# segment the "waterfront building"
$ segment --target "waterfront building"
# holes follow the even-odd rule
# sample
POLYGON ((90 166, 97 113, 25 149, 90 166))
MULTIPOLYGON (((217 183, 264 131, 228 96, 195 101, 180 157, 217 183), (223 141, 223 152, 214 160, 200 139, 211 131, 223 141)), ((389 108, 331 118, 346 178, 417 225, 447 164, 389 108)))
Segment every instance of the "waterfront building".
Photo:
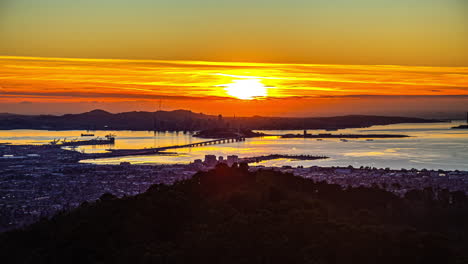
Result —
POLYGON ((190 168, 194 170, 201 170, 204 166, 203 161, 200 159, 195 159, 193 163, 189 165, 190 168))
POLYGON ((237 155, 229 155, 231 156, 227 156, 227 162, 228 166, 232 166, 234 163, 238 163, 239 160, 237 155))
POLYGON ((227 160, 226 159, 225 160, 223 156, 219 156, 218 159, 218 163, 220 163, 227 164, 227 160))
POLYGON ((205 165, 211 167, 216 165, 217 163, 217 159, 215 155, 205 155, 205 159, 204 161, 205 165))

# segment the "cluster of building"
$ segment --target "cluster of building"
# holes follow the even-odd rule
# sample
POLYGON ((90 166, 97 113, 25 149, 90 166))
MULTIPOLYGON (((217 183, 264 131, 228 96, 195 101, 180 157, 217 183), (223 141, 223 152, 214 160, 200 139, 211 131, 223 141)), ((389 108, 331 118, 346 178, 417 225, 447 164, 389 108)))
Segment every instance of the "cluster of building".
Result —
POLYGON ((77 164, 45 164, 41 166, 30 166, 14 165, 0 168, 0 231, 34 222, 42 217, 48 217, 59 211, 74 208, 86 201, 96 201, 103 193, 110 193, 119 197, 135 195, 144 192, 153 184, 170 184, 183 179, 191 178, 196 171, 192 170, 186 165, 161 165, 157 166, 141 165, 105 165, 77 164))
POLYGON ((425 170, 427 169, 419 170, 414 169, 408 170, 404 169, 398 170, 365 167, 355 168, 351 166, 345 167, 322 167, 314 166, 307 168, 302 167, 294 168, 288 166, 267 168, 262 166, 250 167, 251 170, 268 169, 290 173, 319 182, 326 182, 330 184, 338 184, 344 188, 349 187, 377 187, 394 193, 400 196, 404 196, 404 194, 411 190, 421 190, 427 188, 431 188, 434 190, 462 191, 468 194, 468 171, 463 171, 425 170))
POLYGON ((226 164, 231 167, 234 163, 239 163, 239 157, 236 155, 228 155, 226 160, 223 156, 216 157, 216 155, 205 155, 205 158, 203 162, 201 159, 197 159, 192 163, 189 166, 194 169, 201 170, 212 168, 216 166, 216 165, 220 163, 226 164))
MULTIPOLYGON (((119 197, 135 195, 144 192, 153 184, 171 184, 177 181, 190 178, 198 171, 210 169, 220 163, 231 165, 247 161, 235 155, 229 156, 225 159, 214 155, 206 155, 204 160, 198 159, 188 165, 133 165, 125 161, 119 165, 100 165, 77 163, 81 156, 78 152, 64 150, 56 148, 0 145, 0 232, 36 221, 42 217, 48 217, 59 211, 77 207, 83 202, 96 200, 106 193, 110 193, 119 197)), ((269 169, 290 173, 319 182, 326 182, 332 184, 338 184, 344 187, 356 187, 361 186, 382 188, 393 192, 399 195, 403 195, 410 190, 430 187, 436 189, 443 189, 468 192, 468 171, 401 170, 381 169, 365 167, 358 168, 348 167, 325 167, 293 168, 289 166, 267 168, 262 166, 250 167, 250 170, 269 169)))
POLYGON ((42 217, 48 217, 59 211, 75 208, 85 201, 95 201, 105 193, 110 193, 119 197, 135 195, 144 192, 153 184, 171 184, 177 181, 192 177, 196 171, 185 165, 161 165, 157 166, 141 165, 133 165, 124 162, 119 165, 97 165, 80 163, 76 162, 76 152, 63 150, 59 148, 50 148, 0 145, 0 232, 16 227, 28 224, 36 221, 42 217))

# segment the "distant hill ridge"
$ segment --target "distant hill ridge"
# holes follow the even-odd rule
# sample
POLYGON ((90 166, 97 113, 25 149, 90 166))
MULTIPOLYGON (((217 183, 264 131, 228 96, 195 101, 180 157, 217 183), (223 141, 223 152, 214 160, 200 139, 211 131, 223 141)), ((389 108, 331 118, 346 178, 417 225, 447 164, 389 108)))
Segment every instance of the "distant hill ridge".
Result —
POLYGON ((330 117, 264 117, 260 116, 246 117, 224 117, 193 112, 188 110, 160 111, 152 112, 137 111, 118 113, 110 113, 100 109, 78 114, 52 115, 32 115, 0 114, 0 129, 38 129, 61 130, 133 130, 190 131, 222 127, 238 127, 248 129, 274 129, 282 130, 291 129, 334 129, 368 127, 375 125, 384 125, 400 123, 421 123, 442 122, 439 120, 408 117, 362 115, 353 115, 330 117))

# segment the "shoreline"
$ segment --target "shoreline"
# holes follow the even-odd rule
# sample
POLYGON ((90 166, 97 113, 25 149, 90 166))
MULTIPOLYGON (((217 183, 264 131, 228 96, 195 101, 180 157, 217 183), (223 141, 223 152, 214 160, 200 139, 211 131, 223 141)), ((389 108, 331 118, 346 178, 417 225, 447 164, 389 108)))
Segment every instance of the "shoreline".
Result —
MULTIPOLYGON (((17 130, 27 130, 50 131, 58 131, 56 132, 65 131, 101 131, 106 132, 119 131, 142 132, 154 132, 161 133, 168 132, 177 133, 175 132, 183 133, 187 133, 194 134, 203 130, 204 129, 168 129, 162 130, 142 129, 120 128, 101 128, 97 129, 79 128, 64 128, 42 127, 4 127, 0 127, 0 131, 2 130, 6 131, 17 130)), ((277 131, 300 130, 322 130, 337 131, 347 129, 353 129, 368 128, 376 126, 383 126, 405 124, 423 124, 446 123, 450 123, 454 121, 460 121, 458 120, 434 120, 436 121, 418 122, 399 122, 384 124, 374 124, 362 126, 358 126, 332 127, 311 127, 303 128, 305 127, 283 128, 253 128, 250 130, 257 131, 277 131)))
MULTIPOLYGON (((104 155, 108 153, 99 153, 85 154, 77 151, 65 149, 54 145, 40 145, 20 144, 0 143, 0 163, 20 163, 24 161, 25 165, 38 164, 42 162, 47 163, 59 162, 65 164, 91 164, 89 163, 81 163, 81 161, 113 157, 104 155), (5 150, 5 148, 9 148, 11 150, 5 150)), ((246 163, 257 163, 263 161, 275 159, 313 160, 324 159, 328 159, 329 156, 304 154, 270 154, 266 155, 249 157, 239 157, 239 160, 246 163)), ((387 168, 378 168, 366 166, 360 166, 364 168, 383 169, 389 169, 393 171, 433 171, 454 172, 459 171, 464 172, 468 172, 468 170, 450 169, 430 169, 424 168, 420 169, 410 168, 393 169, 387 168)), ((158 163, 153 164, 135 164, 135 166, 185 166, 189 164, 185 163, 167 164, 158 163)), ((313 165, 313 167, 332 168, 350 167, 352 165, 334 166, 317 166, 313 165)), ((169 155, 177 155, 177 152, 159 152, 154 154, 169 155)), ((118 166, 114 164, 92 164, 99 166, 118 166)), ((136 151, 140 149, 135 149, 136 151)))
MULTIPOLYGON (((190 178, 198 171, 211 170, 213 166, 198 168, 190 164, 160 164, 156 165, 142 164, 132 164, 128 162, 122 162, 118 165, 94 164, 78 162, 85 155, 75 151, 40 146, 22 145, 0 145, 0 228, 0 232, 8 230, 33 223, 43 217, 50 217, 59 211, 68 210, 75 208, 84 202, 94 201, 105 193, 110 193, 120 197, 139 194, 145 191, 153 184, 164 184, 169 185, 182 180, 190 178), (19 155, 5 157, 7 153, 19 155)), ((401 169, 366 167, 355 168, 351 166, 291 166, 271 167, 259 165, 252 165, 249 170, 271 170, 289 173, 318 182, 337 184, 343 188, 365 186, 375 186, 392 192, 400 196, 411 190, 429 188, 468 192, 468 171, 451 170, 401 169)))
POLYGON ((338 134, 329 134, 292 134, 280 135, 281 138, 305 138, 324 139, 328 138, 341 139, 352 139, 359 138, 357 139, 366 138, 404 138, 411 137, 407 135, 391 134, 338 134))

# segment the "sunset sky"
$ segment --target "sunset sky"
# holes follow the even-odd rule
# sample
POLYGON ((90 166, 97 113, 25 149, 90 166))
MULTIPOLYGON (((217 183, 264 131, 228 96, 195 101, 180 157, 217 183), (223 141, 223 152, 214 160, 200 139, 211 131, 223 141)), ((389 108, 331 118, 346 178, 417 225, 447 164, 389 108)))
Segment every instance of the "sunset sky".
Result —
POLYGON ((101 108, 113 112, 137 110, 170 110, 182 108, 211 114, 292 116, 354 114, 392 114, 440 116, 467 111, 468 99, 468 1, 462 0, 248 0, 229 1, 213 0, 103 0, 97 1, 41 0, 2 0, 0 4, 0 112, 61 114, 101 108))

